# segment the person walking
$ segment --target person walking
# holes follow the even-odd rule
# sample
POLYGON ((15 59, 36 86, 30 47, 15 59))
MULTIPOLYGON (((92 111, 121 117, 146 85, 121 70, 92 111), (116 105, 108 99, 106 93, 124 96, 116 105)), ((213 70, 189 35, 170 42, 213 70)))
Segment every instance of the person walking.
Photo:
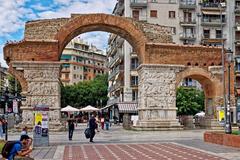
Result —
POLYGON ((104 129, 104 117, 101 117, 100 123, 101 121, 101 127, 103 131, 104 129))
POLYGON ((94 143, 93 142, 93 139, 95 135, 95 129, 97 129, 97 123, 95 117, 95 115, 93 114, 89 121, 90 136, 90 142, 94 143))
POLYGON ((1 118, 0 120, 0 134, 1 140, 3 137, 3 122, 1 118))
POLYGON ((69 140, 72 140, 73 132, 75 128, 74 124, 72 120, 69 120, 68 124, 69 132, 69 140))
POLYGON ((110 122, 108 115, 105 120, 106 130, 109 130, 109 126, 110 122))

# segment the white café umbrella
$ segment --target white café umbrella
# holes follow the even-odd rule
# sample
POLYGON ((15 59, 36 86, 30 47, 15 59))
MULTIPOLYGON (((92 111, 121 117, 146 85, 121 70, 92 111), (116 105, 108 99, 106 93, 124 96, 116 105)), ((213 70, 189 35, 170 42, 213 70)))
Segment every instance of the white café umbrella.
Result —
POLYGON ((94 107, 90 105, 89 105, 85 107, 80 109, 80 111, 84 112, 88 112, 89 120, 90 118, 90 112, 99 111, 99 109, 94 107))
POLYGON ((194 115, 200 117, 204 117, 205 115, 206 114, 202 111, 194 115))
POLYGON ((70 115, 69 113, 74 112, 79 112, 79 109, 73 107, 69 105, 68 105, 60 110, 62 111, 60 112, 68 112, 68 117, 69 119, 70 115))
POLYGON ((80 110, 69 105, 61 109, 62 112, 78 112, 80 110))

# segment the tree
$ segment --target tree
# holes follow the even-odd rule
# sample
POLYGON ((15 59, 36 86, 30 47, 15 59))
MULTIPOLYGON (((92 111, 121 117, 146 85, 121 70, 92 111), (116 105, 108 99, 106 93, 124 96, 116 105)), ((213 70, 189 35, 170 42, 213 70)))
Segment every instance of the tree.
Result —
POLYGON ((205 97, 204 96, 204 92, 191 87, 184 87, 182 86, 177 89, 176 103, 177 109, 178 107, 177 114, 178 115, 194 115, 200 111, 203 111, 204 109, 204 101, 205 97))
POLYGON ((88 81, 79 82, 78 84, 69 86, 62 86, 61 89, 61 106, 64 107, 68 105, 78 108, 84 107, 88 105, 99 107, 106 105, 108 99, 107 95, 108 91, 107 92, 108 86, 107 75, 97 75, 94 80, 88 81))
POLYGON ((22 90, 20 83, 20 82, 11 75, 8 75, 7 78, 9 82, 9 87, 8 85, 9 91, 10 93, 15 94, 15 92, 16 92, 20 94, 22 90), (16 87, 17 90, 15 91, 15 85, 17 85, 17 89, 16 87), (15 79, 16 81, 17 84, 15 84, 15 79))

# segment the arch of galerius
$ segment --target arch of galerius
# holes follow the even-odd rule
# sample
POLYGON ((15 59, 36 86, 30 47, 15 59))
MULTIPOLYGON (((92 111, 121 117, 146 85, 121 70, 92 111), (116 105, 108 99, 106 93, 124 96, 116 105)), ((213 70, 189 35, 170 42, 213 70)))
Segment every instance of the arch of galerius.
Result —
MULTIPOLYGON (((76 36, 82 33, 93 31, 104 31, 114 33, 124 38, 131 44, 138 55, 141 64, 138 69, 139 77, 139 95, 138 106, 139 120, 135 129, 144 130, 151 130, 180 129, 181 127, 176 118, 176 89, 179 82, 184 78, 189 77, 196 78, 203 86, 204 91, 211 100, 211 104, 206 106, 215 110, 217 106, 222 105, 222 95, 221 66, 217 65, 221 63, 221 49, 211 47, 178 45, 172 44, 171 29, 170 27, 155 25, 137 21, 127 18, 104 14, 74 14, 69 18, 62 18, 32 21, 26 23, 25 28, 25 32, 23 40, 19 42, 8 42, 4 48, 4 58, 7 62, 9 66, 9 72, 17 78, 22 86, 23 90, 22 94, 27 97, 27 101, 23 103, 21 108, 23 112, 23 123, 31 125, 33 121, 33 106, 44 104, 50 107, 49 113, 50 117, 50 128, 56 128, 61 126, 60 119, 60 94, 59 77, 61 63, 59 62, 62 51, 69 41, 76 36)), ((213 112, 208 112, 210 119, 216 119, 213 112)), ((231 89, 233 95, 233 86, 231 89)))

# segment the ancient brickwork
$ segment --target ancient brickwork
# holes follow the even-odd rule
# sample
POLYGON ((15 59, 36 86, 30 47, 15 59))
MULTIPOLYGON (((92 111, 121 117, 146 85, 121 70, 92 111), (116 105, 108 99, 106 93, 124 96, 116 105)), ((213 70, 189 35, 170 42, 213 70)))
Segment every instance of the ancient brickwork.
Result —
MULTIPOLYGON (((63 18, 47 20, 31 21, 26 24, 24 39, 18 43, 10 42, 5 45, 4 50, 4 58, 10 66, 10 71, 20 82, 23 88, 24 93, 27 97, 27 101, 23 103, 23 111, 24 123, 32 123, 33 119, 32 109, 35 104, 46 104, 50 106, 50 123, 59 124, 60 96, 59 79, 59 65, 57 62, 60 58, 63 49, 70 40, 82 33, 93 31, 104 31, 116 34, 127 40, 132 46, 138 55, 141 66, 139 72, 139 119, 138 128, 153 129, 175 129, 181 127, 176 119, 176 89, 178 85, 183 78, 192 78, 198 80, 203 86, 206 97, 207 107, 208 107, 207 114, 214 117, 216 105, 222 105, 223 86, 221 80, 222 78, 219 66, 221 65, 221 49, 212 47, 178 45, 170 44, 172 40, 171 36, 172 28, 140 22, 127 18, 104 14, 75 14, 68 18, 63 18)), ((231 93, 233 94, 234 83, 232 77, 231 82, 231 93)), ((230 74, 233 76, 233 66, 230 74)), ((225 80, 226 85, 229 81, 225 80)))
POLYGON ((54 38, 57 33, 61 27, 62 26, 67 23, 70 19, 68 18, 59 18, 55 19, 49 19, 43 20, 31 21, 27 22, 25 26, 24 39, 27 40, 31 40, 29 41, 36 40, 45 40, 43 41, 50 40, 54 40, 54 38))
MULTIPOLYGON (((12 65, 17 68, 22 68, 24 72, 24 78, 26 79, 27 85, 27 91, 24 93, 27 98, 28 99, 24 102, 22 107, 23 111, 23 123, 28 124, 32 124, 33 120, 33 110, 34 106, 39 105, 45 105, 49 106, 49 115, 50 123, 54 123, 56 125, 60 125, 60 88, 59 83, 60 63, 38 62, 16 62, 12 65)), ((53 127, 55 126, 50 126, 53 127)))

